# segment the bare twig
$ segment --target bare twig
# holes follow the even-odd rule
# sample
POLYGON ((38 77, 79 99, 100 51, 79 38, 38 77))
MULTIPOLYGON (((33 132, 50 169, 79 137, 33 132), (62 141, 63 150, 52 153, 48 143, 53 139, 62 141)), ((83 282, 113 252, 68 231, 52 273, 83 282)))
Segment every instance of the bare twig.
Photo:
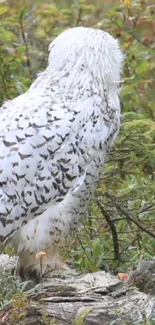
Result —
POLYGON ((117 232, 113 219, 112 221, 109 215, 99 200, 98 200, 96 201, 100 209, 108 224, 111 230, 112 235, 113 243, 114 252, 115 260, 120 261, 120 255, 119 251, 118 236, 117 232))
MULTIPOLYGON (((131 27, 126 24, 126 25, 123 26, 124 30, 133 37, 133 40, 135 40, 142 45, 153 50, 154 50, 154 47, 150 46, 146 43, 140 39, 135 31, 131 29, 131 27)), ((112 18, 111 20, 116 26, 120 28, 121 27, 119 23, 114 19, 112 18)))
POLYGON ((22 37, 25 48, 25 53, 27 66, 29 70, 30 76, 31 77, 32 75, 31 64, 29 56, 29 49, 25 33, 23 21, 24 13, 23 9, 20 14, 19 20, 20 24, 21 35, 22 37))
POLYGON ((136 219, 125 209, 118 203, 118 199, 114 196, 108 193, 105 193, 105 197, 106 196, 112 200, 110 201, 113 201, 116 208, 125 216, 126 216, 127 219, 131 221, 139 228, 143 231, 148 234, 152 237, 155 238, 155 233, 148 229, 146 229, 145 225, 143 225, 140 221, 136 219))

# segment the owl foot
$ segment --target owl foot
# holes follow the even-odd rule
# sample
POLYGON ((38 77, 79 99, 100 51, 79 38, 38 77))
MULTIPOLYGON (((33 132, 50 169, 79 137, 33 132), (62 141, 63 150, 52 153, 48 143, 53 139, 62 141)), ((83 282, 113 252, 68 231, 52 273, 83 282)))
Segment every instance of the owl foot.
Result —
POLYGON ((36 254, 24 253, 22 253, 22 258, 19 257, 19 263, 16 269, 16 274, 20 276, 23 280, 32 280, 38 283, 42 278, 48 274, 53 271, 61 270, 65 270, 72 273, 72 269, 60 259, 60 257, 58 253, 53 256, 43 251, 41 251, 36 254))

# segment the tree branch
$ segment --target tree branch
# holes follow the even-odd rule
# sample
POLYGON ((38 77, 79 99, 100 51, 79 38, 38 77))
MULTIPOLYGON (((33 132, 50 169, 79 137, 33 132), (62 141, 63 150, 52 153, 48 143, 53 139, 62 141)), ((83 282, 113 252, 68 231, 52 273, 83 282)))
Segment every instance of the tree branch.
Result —
POLYGON ((152 237, 155 238, 155 233, 148 229, 146 229, 145 225, 144 225, 138 220, 133 217, 128 211, 123 208, 122 207, 118 202, 116 197, 108 193, 105 193, 105 196, 111 199, 114 203, 114 204, 119 211, 125 216, 126 216, 127 219, 131 221, 139 228, 143 231, 148 234, 152 237))
POLYGON ((23 21, 24 12, 22 9, 20 15, 19 19, 20 25, 21 34, 25 48, 25 53, 27 66, 29 70, 30 76, 31 77, 32 75, 31 64, 29 56, 29 48, 27 42, 24 28, 23 21))
POLYGON ((115 260, 120 261, 120 255, 119 251, 118 236, 117 232, 113 219, 112 221, 109 215, 99 200, 98 200, 96 201, 100 209, 108 224, 111 230, 112 235, 113 243, 114 252, 115 260))

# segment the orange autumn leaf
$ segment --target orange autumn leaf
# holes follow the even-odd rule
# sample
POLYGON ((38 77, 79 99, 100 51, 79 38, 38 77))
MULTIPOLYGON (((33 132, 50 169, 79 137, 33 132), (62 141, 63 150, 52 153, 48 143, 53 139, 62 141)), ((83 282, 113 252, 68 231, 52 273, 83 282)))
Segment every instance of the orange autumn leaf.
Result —
POLYGON ((127 273, 118 273, 118 278, 121 280, 127 280, 128 278, 129 277, 127 273))

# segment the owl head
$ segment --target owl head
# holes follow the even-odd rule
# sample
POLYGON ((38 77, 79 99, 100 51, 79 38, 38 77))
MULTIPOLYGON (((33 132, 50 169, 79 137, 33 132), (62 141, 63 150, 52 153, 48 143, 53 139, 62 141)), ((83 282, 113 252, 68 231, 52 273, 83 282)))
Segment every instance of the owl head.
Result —
POLYGON ((101 83, 119 83, 122 69, 124 56, 119 46, 118 40, 114 38, 108 33, 98 29, 89 28, 85 27, 76 27, 74 28, 68 29, 62 33, 50 44, 49 49, 49 67, 62 74, 63 73, 67 75, 75 78, 79 77, 83 74, 92 76, 96 82, 101 83))

